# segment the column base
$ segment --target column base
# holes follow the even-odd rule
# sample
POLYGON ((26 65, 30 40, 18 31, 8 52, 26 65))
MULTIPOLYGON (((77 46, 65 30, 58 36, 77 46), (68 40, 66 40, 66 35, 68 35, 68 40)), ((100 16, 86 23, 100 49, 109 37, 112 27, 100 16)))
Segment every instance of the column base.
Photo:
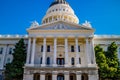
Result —
POLYGON ((45 67, 47 65, 45 64, 41 64, 41 67, 45 67))
POLYGON ((67 64, 65 64, 64 67, 71 67, 67 64))
POLYGON ((81 65, 80 64, 76 64, 76 67, 81 67, 81 65))
POLYGON ((88 64, 88 67, 97 67, 97 64, 88 64))
POLYGON ((33 74, 24 74, 23 79, 24 80, 33 80, 33 74))
POLYGON ((53 64, 53 67, 57 67, 57 64, 53 64))
POLYGON ((34 66, 34 64, 25 64, 25 66, 34 66))

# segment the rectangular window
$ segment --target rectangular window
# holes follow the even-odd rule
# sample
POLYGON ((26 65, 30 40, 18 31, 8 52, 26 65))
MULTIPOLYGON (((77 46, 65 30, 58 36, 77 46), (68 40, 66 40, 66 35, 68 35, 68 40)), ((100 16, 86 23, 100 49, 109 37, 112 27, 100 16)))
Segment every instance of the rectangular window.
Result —
POLYGON ((48 45, 47 48, 47 52, 50 52, 50 45, 48 45))
POLYGON ((3 48, 0 48, 0 54, 4 53, 3 52, 3 48))
POLYGON ((12 50, 14 49, 10 48, 9 49, 9 54, 12 54, 12 50))
POLYGON ((78 52, 80 52, 80 46, 78 46, 78 52))
POLYGON ((74 46, 71 46, 71 52, 74 52, 74 46))
POLYGON ((43 52, 43 45, 41 45, 41 52, 43 52))

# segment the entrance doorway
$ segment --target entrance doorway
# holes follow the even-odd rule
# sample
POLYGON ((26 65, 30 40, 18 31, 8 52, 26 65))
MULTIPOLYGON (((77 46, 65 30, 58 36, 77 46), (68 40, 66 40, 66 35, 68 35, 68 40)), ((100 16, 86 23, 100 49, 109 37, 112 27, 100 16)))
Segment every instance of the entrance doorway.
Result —
POLYGON ((35 73, 34 76, 33 80, 40 80, 40 74, 39 73, 35 73))
POLYGON ((64 74, 58 74, 57 79, 58 80, 64 80, 64 74))
POLYGON ((57 58, 57 64, 60 65, 64 65, 64 58, 57 58))
POLYGON ((84 73, 82 75, 82 80, 88 80, 88 74, 84 73))
POLYGON ((47 73, 45 76, 45 80, 52 80, 52 74, 51 73, 47 73))
POLYGON ((76 80, 76 74, 72 73, 70 75, 70 80, 76 80))

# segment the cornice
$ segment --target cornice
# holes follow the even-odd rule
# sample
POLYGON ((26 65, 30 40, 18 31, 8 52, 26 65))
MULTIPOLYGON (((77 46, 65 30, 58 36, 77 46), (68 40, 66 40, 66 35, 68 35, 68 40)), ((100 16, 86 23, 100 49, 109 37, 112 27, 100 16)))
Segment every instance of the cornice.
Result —
POLYGON ((17 35, 12 35, 8 34, 10 35, 0 35, 0 39, 5 39, 3 38, 8 39, 17 39, 22 38, 27 39, 28 37, 28 35, 27 34, 23 35, 15 34, 17 35))
POLYGON ((120 35, 94 35, 94 39, 120 39, 120 35))

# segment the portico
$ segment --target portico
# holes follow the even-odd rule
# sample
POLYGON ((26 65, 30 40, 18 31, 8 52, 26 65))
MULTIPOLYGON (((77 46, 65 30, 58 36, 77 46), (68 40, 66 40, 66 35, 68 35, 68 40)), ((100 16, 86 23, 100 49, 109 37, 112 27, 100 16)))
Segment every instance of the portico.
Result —
POLYGON ((58 65, 59 67, 60 65, 66 67, 74 66, 79 67, 84 65, 81 64, 83 64, 82 62, 84 61, 81 61, 87 59, 88 60, 88 64, 93 64, 94 58, 92 58, 91 57, 90 55, 92 54, 89 54, 90 50, 91 46, 92 48, 91 41, 92 41, 91 38, 86 38, 74 37, 76 38, 72 37, 64 37, 66 38, 60 37, 35 37, 37 38, 33 37, 35 38, 29 38, 28 51, 29 54, 27 56, 27 60, 26 65, 32 65, 30 66, 40 65, 41 67, 48 66, 46 63, 47 63, 47 57, 51 57, 53 59, 49 59, 51 60, 49 66, 53 66, 54 67, 58 65), (42 61, 36 62, 36 60, 35 56, 39 56, 39 59, 42 58, 42 61), (81 55, 82 57, 84 56, 82 55, 87 55, 84 58, 86 59, 81 59, 81 55), (72 65, 72 58, 74 59, 73 62, 74 65, 72 65), (48 50, 48 47, 50 51, 46 51, 48 50), (83 53, 86 51, 86 53, 84 54, 83 53), (91 62, 90 60, 89 58, 91 58, 91 59, 91 62), (39 47, 39 51, 38 49, 39 47), (40 51, 41 50, 43 51, 40 51), (38 52, 40 53, 37 53, 38 52), (41 62, 43 63, 40 63, 41 62))

